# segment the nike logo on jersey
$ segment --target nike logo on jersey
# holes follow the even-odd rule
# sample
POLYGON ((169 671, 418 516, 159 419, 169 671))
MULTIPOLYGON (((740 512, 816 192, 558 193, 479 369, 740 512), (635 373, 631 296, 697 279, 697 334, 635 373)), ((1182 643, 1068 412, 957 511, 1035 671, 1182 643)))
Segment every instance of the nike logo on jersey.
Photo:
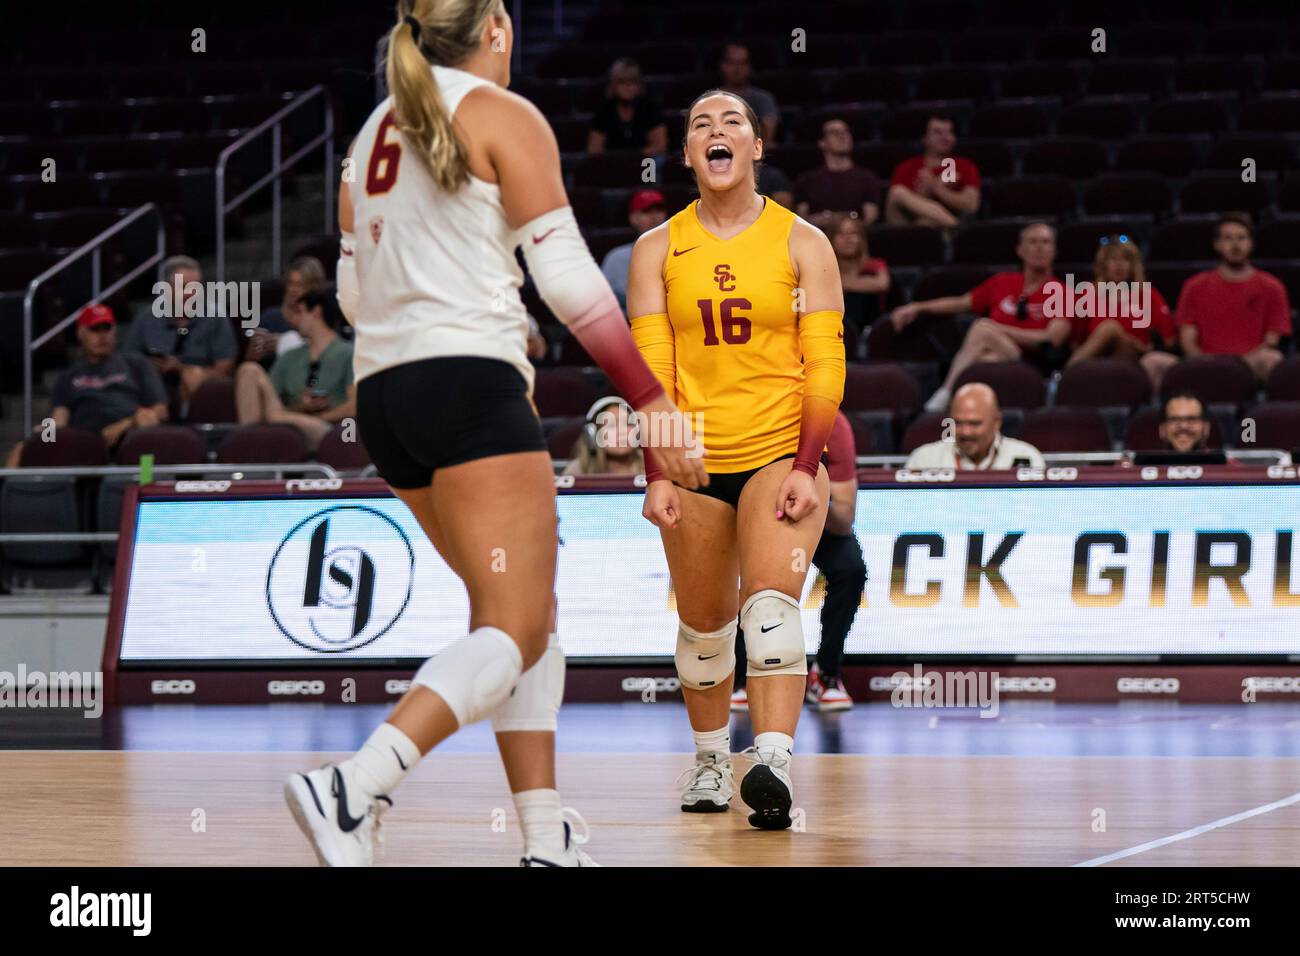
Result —
POLYGON ((341 771, 335 768, 331 795, 337 799, 337 815, 339 828, 345 833, 349 833, 356 829, 363 821, 364 817, 352 817, 348 809, 345 784, 341 771))
POLYGON ((534 244, 538 244, 545 240, 551 233, 555 232, 558 227, 553 227, 545 232, 539 237, 533 235, 532 240, 534 244))
POLYGON ((781 626, 782 622, 778 622, 769 626, 768 625, 764 625, 760 627, 760 632, 764 634, 781 626))
POLYGON ((682 250, 673 250, 672 255, 676 257, 694 250, 694 249, 699 248, 699 245, 682 250))

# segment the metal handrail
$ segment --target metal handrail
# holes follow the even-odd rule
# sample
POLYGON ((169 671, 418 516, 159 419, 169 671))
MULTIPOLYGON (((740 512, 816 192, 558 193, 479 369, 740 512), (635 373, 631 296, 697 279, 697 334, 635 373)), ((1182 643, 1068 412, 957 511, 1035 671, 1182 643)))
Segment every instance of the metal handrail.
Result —
POLYGON ((216 229, 216 280, 225 280, 225 239, 226 215, 244 203, 251 195, 270 182, 273 190, 272 209, 272 271, 278 275, 281 270, 281 176, 319 145, 324 144, 324 233, 334 232, 333 209, 334 121, 332 105, 324 85, 316 85, 293 99, 286 105, 223 149, 219 155, 215 172, 216 186, 215 207, 216 229), (232 200, 226 201, 226 170, 230 156, 269 129, 272 134, 272 166, 270 171, 232 200), (281 153, 281 123, 287 117, 318 96, 324 105, 324 131, 283 161, 281 153))
POLYGON ((136 209, 114 225, 105 230, 40 274, 29 283, 23 302, 24 370, 24 433, 30 433, 33 427, 32 410, 33 388, 33 355, 35 350, 68 327, 83 308, 115 293, 156 263, 160 263, 165 256, 165 225, 160 208, 154 203, 146 203, 136 209), (33 341, 34 305, 37 289, 53 276, 61 272, 88 252, 93 252, 92 265, 92 296, 39 337, 33 341), (157 216, 156 251, 152 256, 105 289, 100 288, 102 273, 102 244, 151 211, 157 216))

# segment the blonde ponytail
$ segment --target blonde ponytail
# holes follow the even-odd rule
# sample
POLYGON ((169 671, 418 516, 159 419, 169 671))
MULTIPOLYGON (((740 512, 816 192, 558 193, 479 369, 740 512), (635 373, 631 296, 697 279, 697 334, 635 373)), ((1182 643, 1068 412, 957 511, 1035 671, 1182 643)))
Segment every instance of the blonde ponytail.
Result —
POLYGON ((469 181, 468 153, 455 134, 450 115, 432 75, 430 63, 452 67, 473 53, 478 47, 484 21, 490 15, 503 13, 502 0, 399 0, 398 21, 390 32, 386 71, 387 84, 394 101, 394 118, 408 145, 440 188, 452 193, 469 181), (417 33, 408 20, 418 24, 417 33))

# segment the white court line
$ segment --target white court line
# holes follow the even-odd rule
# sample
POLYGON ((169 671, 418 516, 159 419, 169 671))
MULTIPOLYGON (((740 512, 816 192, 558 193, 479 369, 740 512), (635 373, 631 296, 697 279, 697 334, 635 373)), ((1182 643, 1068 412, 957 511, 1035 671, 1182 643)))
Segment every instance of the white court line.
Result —
POLYGON ((1073 867, 1095 867, 1194 837, 1213 830, 1231 825, 1240 821, 1300 802, 1300 792, 1285 798, 1178 833, 1103 856, 1074 864, 1073 867))

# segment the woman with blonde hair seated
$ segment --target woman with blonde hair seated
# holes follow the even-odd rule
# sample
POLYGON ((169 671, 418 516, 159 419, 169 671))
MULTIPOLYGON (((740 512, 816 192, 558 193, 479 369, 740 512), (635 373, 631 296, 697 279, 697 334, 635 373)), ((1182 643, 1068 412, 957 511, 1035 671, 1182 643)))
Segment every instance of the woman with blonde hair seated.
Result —
POLYGON ((563 473, 567 475, 642 475, 645 470, 642 448, 633 443, 631 409, 624 400, 616 396, 608 396, 597 401, 588 412, 583 431, 576 442, 571 453, 571 460, 563 473))

